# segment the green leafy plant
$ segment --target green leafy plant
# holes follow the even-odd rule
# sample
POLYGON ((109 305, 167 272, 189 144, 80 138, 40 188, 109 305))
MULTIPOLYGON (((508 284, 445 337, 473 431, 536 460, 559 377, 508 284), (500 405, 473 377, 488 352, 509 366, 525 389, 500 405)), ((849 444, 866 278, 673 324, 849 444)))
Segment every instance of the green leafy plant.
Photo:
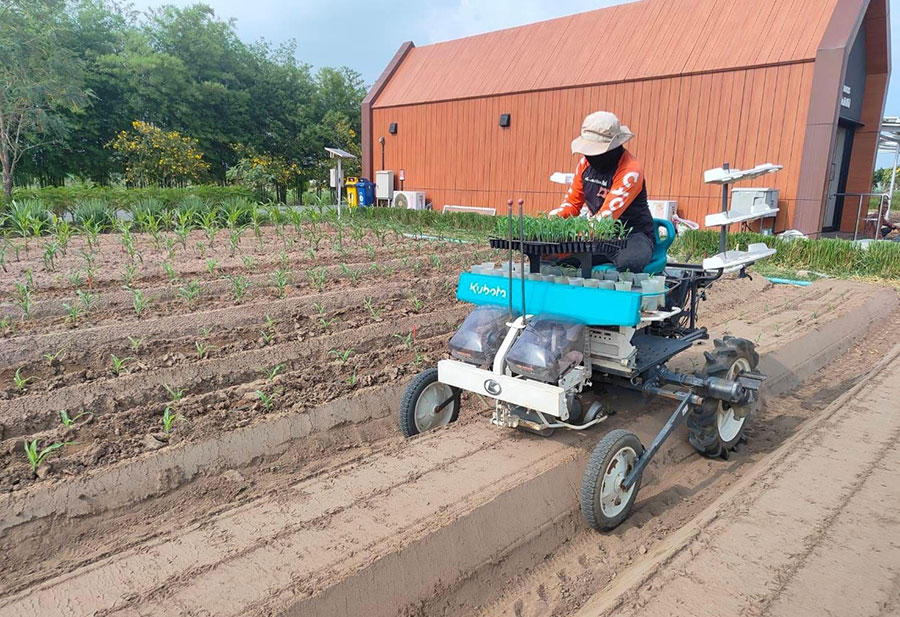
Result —
POLYGON ((206 259, 206 268, 209 274, 212 275, 216 272, 215 271, 218 266, 218 260, 211 258, 206 259))
POLYGON ((191 280, 185 285, 178 289, 178 296, 184 300, 186 304, 191 305, 199 297, 201 290, 201 284, 195 280, 191 280))
POLYGON ((20 393, 24 393, 26 391, 28 383, 33 381, 33 377, 23 377, 21 373, 23 367, 18 367, 15 372, 13 377, 14 381, 14 384, 16 388, 20 393))
POLYGON ((266 410, 269 410, 273 406, 276 395, 275 393, 269 395, 264 392, 260 390, 256 390, 255 393, 257 397, 262 403, 266 410))
POLYGON ((251 284, 248 278, 242 275, 230 275, 225 278, 231 283, 233 297, 237 303, 242 303, 247 291, 251 284))
POLYGON ((66 311, 67 315, 66 319, 72 323, 73 327, 77 326, 79 316, 81 313, 81 309, 78 304, 74 303, 73 304, 63 303, 63 307, 66 311))
POLYGON ((89 292, 79 289, 75 291, 78 299, 85 311, 89 312, 95 309, 99 303, 99 294, 89 292))
POLYGON ((66 349, 64 347, 59 349, 55 352, 43 354, 43 358, 47 361, 48 365, 52 366, 56 364, 61 356, 65 353, 66 349))
POLYGON ((403 346, 408 349, 411 348, 414 341, 414 335, 411 330, 408 334, 404 335, 398 334, 394 334, 393 337, 399 339, 403 346))
POLYGON ((82 410, 82 411, 73 417, 70 417, 66 409, 64 409, 59 412, 60 419, 62 424, 67 428, 71 427, 83 417, 87 417, 89 418, 93 416, 92 412, 82 410))
POLYGON ((416 294, 412 293, 410 295, 410 300, 413 306, 414 311, 419 312, 422 308, 424 304, 418 297, 416 294))
POLYGON ((195 341, 195 349, 197 358, 201 360, 208 358, 209 352, 213 349, 210 345, 203 343, 199 341, 195 341))
POLYGON ((178 282, 180 279, 173 265, 168 261, 164 261, 162 264, 164 270, 169 281, 173 283, 178 282))
POLYGON ((284 298, 286 294, 286 288, 291 280, 291 275, 290 271, 282 269, 278 269, 269 276, 272 283, 277 289, 279 298, 284 298))
POLYGON ((280 363, 272 367, 259 369, 267 379, 269 381, 273 381, 284 369, 286 365, 285 363, 280 363))
POLYGON ((131 357, 126 357, 120 358, 114 354, 111 354, 111 365, 113 374, 117 376, 128 373, 130 369, 128 369, 127 364, 135 358, 131 357))
POLYGON ((172 403, 177 403, 183 398, 185 393, 183 389, 176 389, 175 387, 168 384, 163 384, 165 390, 169 396, 172 403))
POLYGON ((174 412, 170 406, 166 406, 160 421, 163 427, 163 431, 166 435, 170 435, 176 421, 183 421, 183 416, 174 412))
POLYGON ((311 268, 306 270, 306 274, 308 278, 317 291, 321 292, 324 289, 326 281, 328 277, 328 272, 323 268, 311 268))
POLYGON ((38 440, 36 439, 31 441, 25 440, 24 445, 25 452, 31 468, 32 473, 36 473, 38 468, 47 456, 65 446, 69 445, 73 442, 56 442, 39 449, 38 440))
POLYGON ((33 304, 31 288, 27 283, 24 284, 17 282, 14 285, 13 297, 15 305, 21 309, 22 313, 22 321, 24 321, 30 317, 33 304))
POLYGON ((128 288, 132 296, 132 302, 134 311, 136 316, 139 317, 146 311, 150 303, 141 290, 134 288, 128 288))
POLYGON ((354 353, 354 349, 350 349, 340 350, 333 349, 329 351, 329 355, 334 357, 339 360, 341 364, 346 364, 352 354, 354 353))
POLYGON ((369 311, 370 315, 374 320, 378 320, 383 312, 383 310, 376 307, 371 297, 367 297, 364 302, 365 308, 369 311))
POLYGON ((138 338, 130 336, 127 336, 130 347, 133 352, 138 352, 141 347, 145 341, 147 337, 142 337, 138 338))

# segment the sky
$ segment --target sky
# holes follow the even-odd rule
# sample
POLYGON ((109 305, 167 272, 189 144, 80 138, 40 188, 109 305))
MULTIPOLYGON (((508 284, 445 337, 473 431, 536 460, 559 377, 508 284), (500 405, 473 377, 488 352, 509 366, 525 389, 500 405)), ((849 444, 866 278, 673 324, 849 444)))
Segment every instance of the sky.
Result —
MULTIPOLYGON (((621 0, 381 0, 375 3, 356 0, 204 0, 222 18, 235 18, 238 35, 248 43, 263 38, 275 44, 294 38, 298 45, 297 58, 316 67, 345 65, 360 72, 369 85, 374 82, 403 41, 412 40, 417 46, 534 22, 621 3, 621 0)), ((892 46, 892 65, 894 69, 885 110, 885 116, 900 116, 900 43, 892 46)), ((189 5, 198 0, 131 0, 136 8, 144 9, 162 4, 189 5)), ((900 0, 890 0, 892 32, 900 33, 900 0)), ((890 167, 892 155, 879 155, 877 167, 890 167)))

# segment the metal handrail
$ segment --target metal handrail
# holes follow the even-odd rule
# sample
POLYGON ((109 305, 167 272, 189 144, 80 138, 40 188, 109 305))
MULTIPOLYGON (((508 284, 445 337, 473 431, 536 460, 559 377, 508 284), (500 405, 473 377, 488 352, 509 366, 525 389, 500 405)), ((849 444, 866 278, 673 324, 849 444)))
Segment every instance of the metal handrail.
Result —
MULTIPOLYGON (((856 241, 858 237, 858 227, 861 220, 876 222, 875 233, 874 232, 875 239, 877 239, 882 220, 890 214, 889 210, 885 213, 883 208, 885 200, 890 198, 889 194, 885 193, 833 193, 831 197, 858 197, 859 199, 857 216, 855 224, 853 240, 856 241), (879 197, 878 213, 875 218, 862 218, 862 212, 863 198, 879 197)), ((868 207, 866 213, 868 214, 868 207)))

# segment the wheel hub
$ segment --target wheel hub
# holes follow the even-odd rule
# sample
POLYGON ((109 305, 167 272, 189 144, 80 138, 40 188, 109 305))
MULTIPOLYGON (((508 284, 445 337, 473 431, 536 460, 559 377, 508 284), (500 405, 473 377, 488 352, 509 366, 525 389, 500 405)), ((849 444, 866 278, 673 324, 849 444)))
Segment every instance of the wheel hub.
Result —
POLYGON ((634 450, 628 446, 615 453, 606 469, 601 483, 600 498, 600 506, 604 515, 611 518, 617 516, 627 504, 635 487, 625 488, 625 480, 634 467, 637 456, 634 450))
POLYGON ((449 424, 454 413, 456 402, 451 400, 454 394, 450 386, 436 382, 427 386, 422 392, 416 404, 415 413, 415 424, 420 433, 441 426, 449 424))

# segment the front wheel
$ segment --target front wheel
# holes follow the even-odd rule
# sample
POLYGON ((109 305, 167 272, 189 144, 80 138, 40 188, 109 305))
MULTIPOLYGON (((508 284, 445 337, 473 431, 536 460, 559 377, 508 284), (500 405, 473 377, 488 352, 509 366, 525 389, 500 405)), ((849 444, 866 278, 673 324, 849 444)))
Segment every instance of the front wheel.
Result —
POLYGON ((398 418, 400 429, 407 438, 421 433, 456 421, 460 410, 460 402, 461 393, 459 389, 439 382, 437 368, 430 368, 415 376, 408 386, 401 401, 398 418))
POLYGON ((615 528, 628 517, 635 501, 641 481, 640 475, 631 486, 626 489, 624 482, 634 468, 637 461, 643 453, 643 448, 638 437, 632 433, 623 429, 616 429, 605 435, 593 450, 584 473, 580 498, 582 515, 591 527, 599 531, 606 531, 615 528))

